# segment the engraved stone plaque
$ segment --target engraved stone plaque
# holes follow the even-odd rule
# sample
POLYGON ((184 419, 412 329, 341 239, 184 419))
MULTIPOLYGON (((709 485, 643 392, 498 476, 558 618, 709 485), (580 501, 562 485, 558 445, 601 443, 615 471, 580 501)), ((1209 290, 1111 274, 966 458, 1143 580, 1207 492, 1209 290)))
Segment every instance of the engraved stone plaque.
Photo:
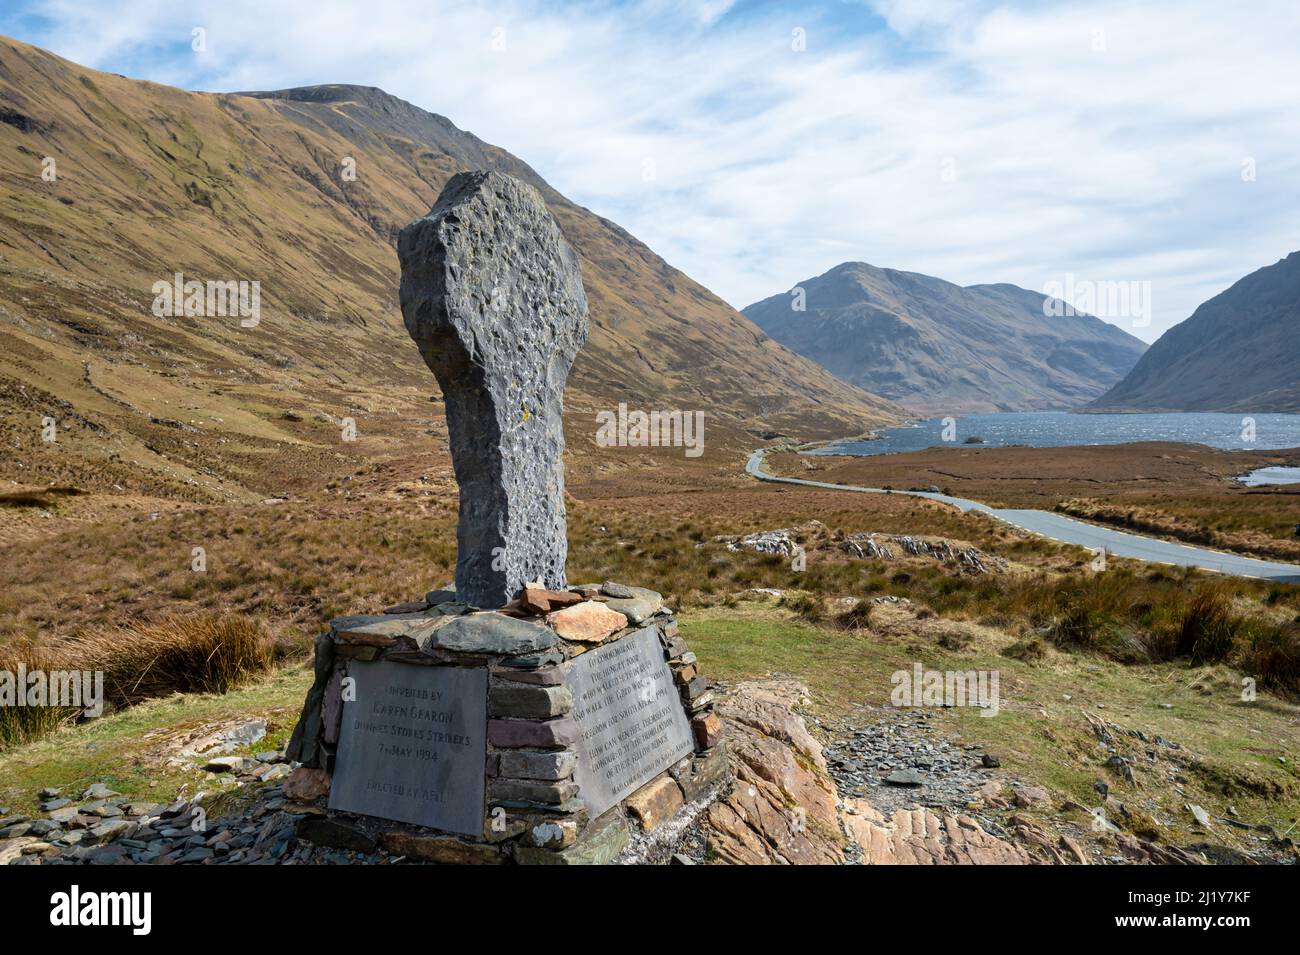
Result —
POLYGON ((693 751, 690 726, 654 628, 647 627, 614 643, 584 653, 568 663, 565 683, 575 699, 572 714, 582 734, 576 745, 579 757, 574 777, 579 786, 579 795, 594 818, 693 751))
POLYGON ((338 749, 329 802, 329 808, 432 827, 464 835, 482 835, 484 821, 487 671, 480 669, 410 665, 383 661, 368 663, 352 662, 347 673, 355 679, 355 700, 345 699, 338 749))

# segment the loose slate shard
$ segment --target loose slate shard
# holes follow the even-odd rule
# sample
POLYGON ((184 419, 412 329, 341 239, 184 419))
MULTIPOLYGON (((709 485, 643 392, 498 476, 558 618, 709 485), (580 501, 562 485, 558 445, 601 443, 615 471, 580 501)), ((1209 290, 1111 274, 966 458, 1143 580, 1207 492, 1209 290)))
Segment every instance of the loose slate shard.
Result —
POLYGON ((578 260, 536 189, 516 179, 493 172, 460 173, 449 181, 429 214, 404 228, 397 244, 402 272, 400 298, 406 327, 444 393, 453 465, 460 489, 456 591, 458 599, 482 608, 503 607, 527 582, 540 581, 550 589, 564 589, 567 551, 563 467, 562 398, 569 371, 588 334, 588 308, 578 260))

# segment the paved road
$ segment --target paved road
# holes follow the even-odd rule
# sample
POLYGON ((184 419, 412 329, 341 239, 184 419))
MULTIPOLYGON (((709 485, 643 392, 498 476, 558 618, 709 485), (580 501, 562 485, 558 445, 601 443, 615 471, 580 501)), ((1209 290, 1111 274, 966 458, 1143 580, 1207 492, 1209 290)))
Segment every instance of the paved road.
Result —
MULTIPOLYGON (((939 493, 910 491, 891 492, 926 498, 951 504, 963 511, 978 511, 1035 534, 1055 540, 1096 550, 1102 548, 1110 555, 1181 566, 1195 567, 1232 575, 1276 580, 1281 582, 1300 583, 1300 565, 1264 561, 1108 529, 1050 512, 1031 509, 997 509, 975 501, 939 493)), ((746 468, 747 473, 759 480, 828 489, 866 493, 889 493, 883 489, 862 487, 774 476, 763 468, 764 448, 751 453, 746 468)))

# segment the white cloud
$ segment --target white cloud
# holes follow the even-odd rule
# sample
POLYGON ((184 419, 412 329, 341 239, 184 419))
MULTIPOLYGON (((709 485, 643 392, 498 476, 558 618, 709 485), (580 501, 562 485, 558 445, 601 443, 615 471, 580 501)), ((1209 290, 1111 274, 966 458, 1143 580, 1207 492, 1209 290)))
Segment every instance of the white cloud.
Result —
POLYGON ((1246 17, 1230 5, 1209 2, 1075 3, 1048 8, 917 0, 775 8, 714 0, 644 0, 640 4, 511 2, 487 5, 380 0, 365 3, 289 0, 270 12, 262 0, 199 2, 47 0, 40 11, 54 26, 28 39, 88 65, 191 87, 230 90, 344 81, 381 86, 521 156, 566 195, 625 226, 673 263, 740 307, 849 259, 933 274, 962 283, 1008 281, 1035 289, 1067 272, 1086 279, 1152 281, 1155 319, 1141 334, 1149 340, 1236 278, 1300 247, 1294 215, 1300 197, 1298 100, 1300 12, 1286 0, 1259 0, 1246 17), (193 25, 207 29, 208 52, 199 58, 188 49, 193 25), (1239 172, 1246 156, 1256 160, 1259 180, 1244 183, 1239 172), (807 50, 792 50, 791 30, 806 29, 807 50), (643 179, 646 160, 654 161, 654 181, 643 179))

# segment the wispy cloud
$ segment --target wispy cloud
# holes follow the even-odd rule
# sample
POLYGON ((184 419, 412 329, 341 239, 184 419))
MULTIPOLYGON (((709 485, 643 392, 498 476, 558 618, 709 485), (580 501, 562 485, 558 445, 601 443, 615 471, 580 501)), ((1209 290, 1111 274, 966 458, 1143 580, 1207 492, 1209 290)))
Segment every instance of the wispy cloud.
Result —
POLYGON ((0 18, 0 29, 88 65, 191 88, 231 90, 345 81, 380 86, 518 154, 565 194, 624 225, 677 265, 740 307, 850 259, 933 274, 962 283, 1006 281, 1038 289, 1067 272, 1095 281, 1151 281, 1155 321, 1135 332, 1149 340, 1238 277, 1300 247, 1294 210, 1300 206, 1299 9, 1286 0, 1259 0, 1245 17, 1230 5, 1182 0, 1033 4, 908 0, 798 5, 704 1, 430 3, 407 0, 252 2, 44 0, 0 18), (195 27, 206 30, 206 51, 190 49, 195 27))

